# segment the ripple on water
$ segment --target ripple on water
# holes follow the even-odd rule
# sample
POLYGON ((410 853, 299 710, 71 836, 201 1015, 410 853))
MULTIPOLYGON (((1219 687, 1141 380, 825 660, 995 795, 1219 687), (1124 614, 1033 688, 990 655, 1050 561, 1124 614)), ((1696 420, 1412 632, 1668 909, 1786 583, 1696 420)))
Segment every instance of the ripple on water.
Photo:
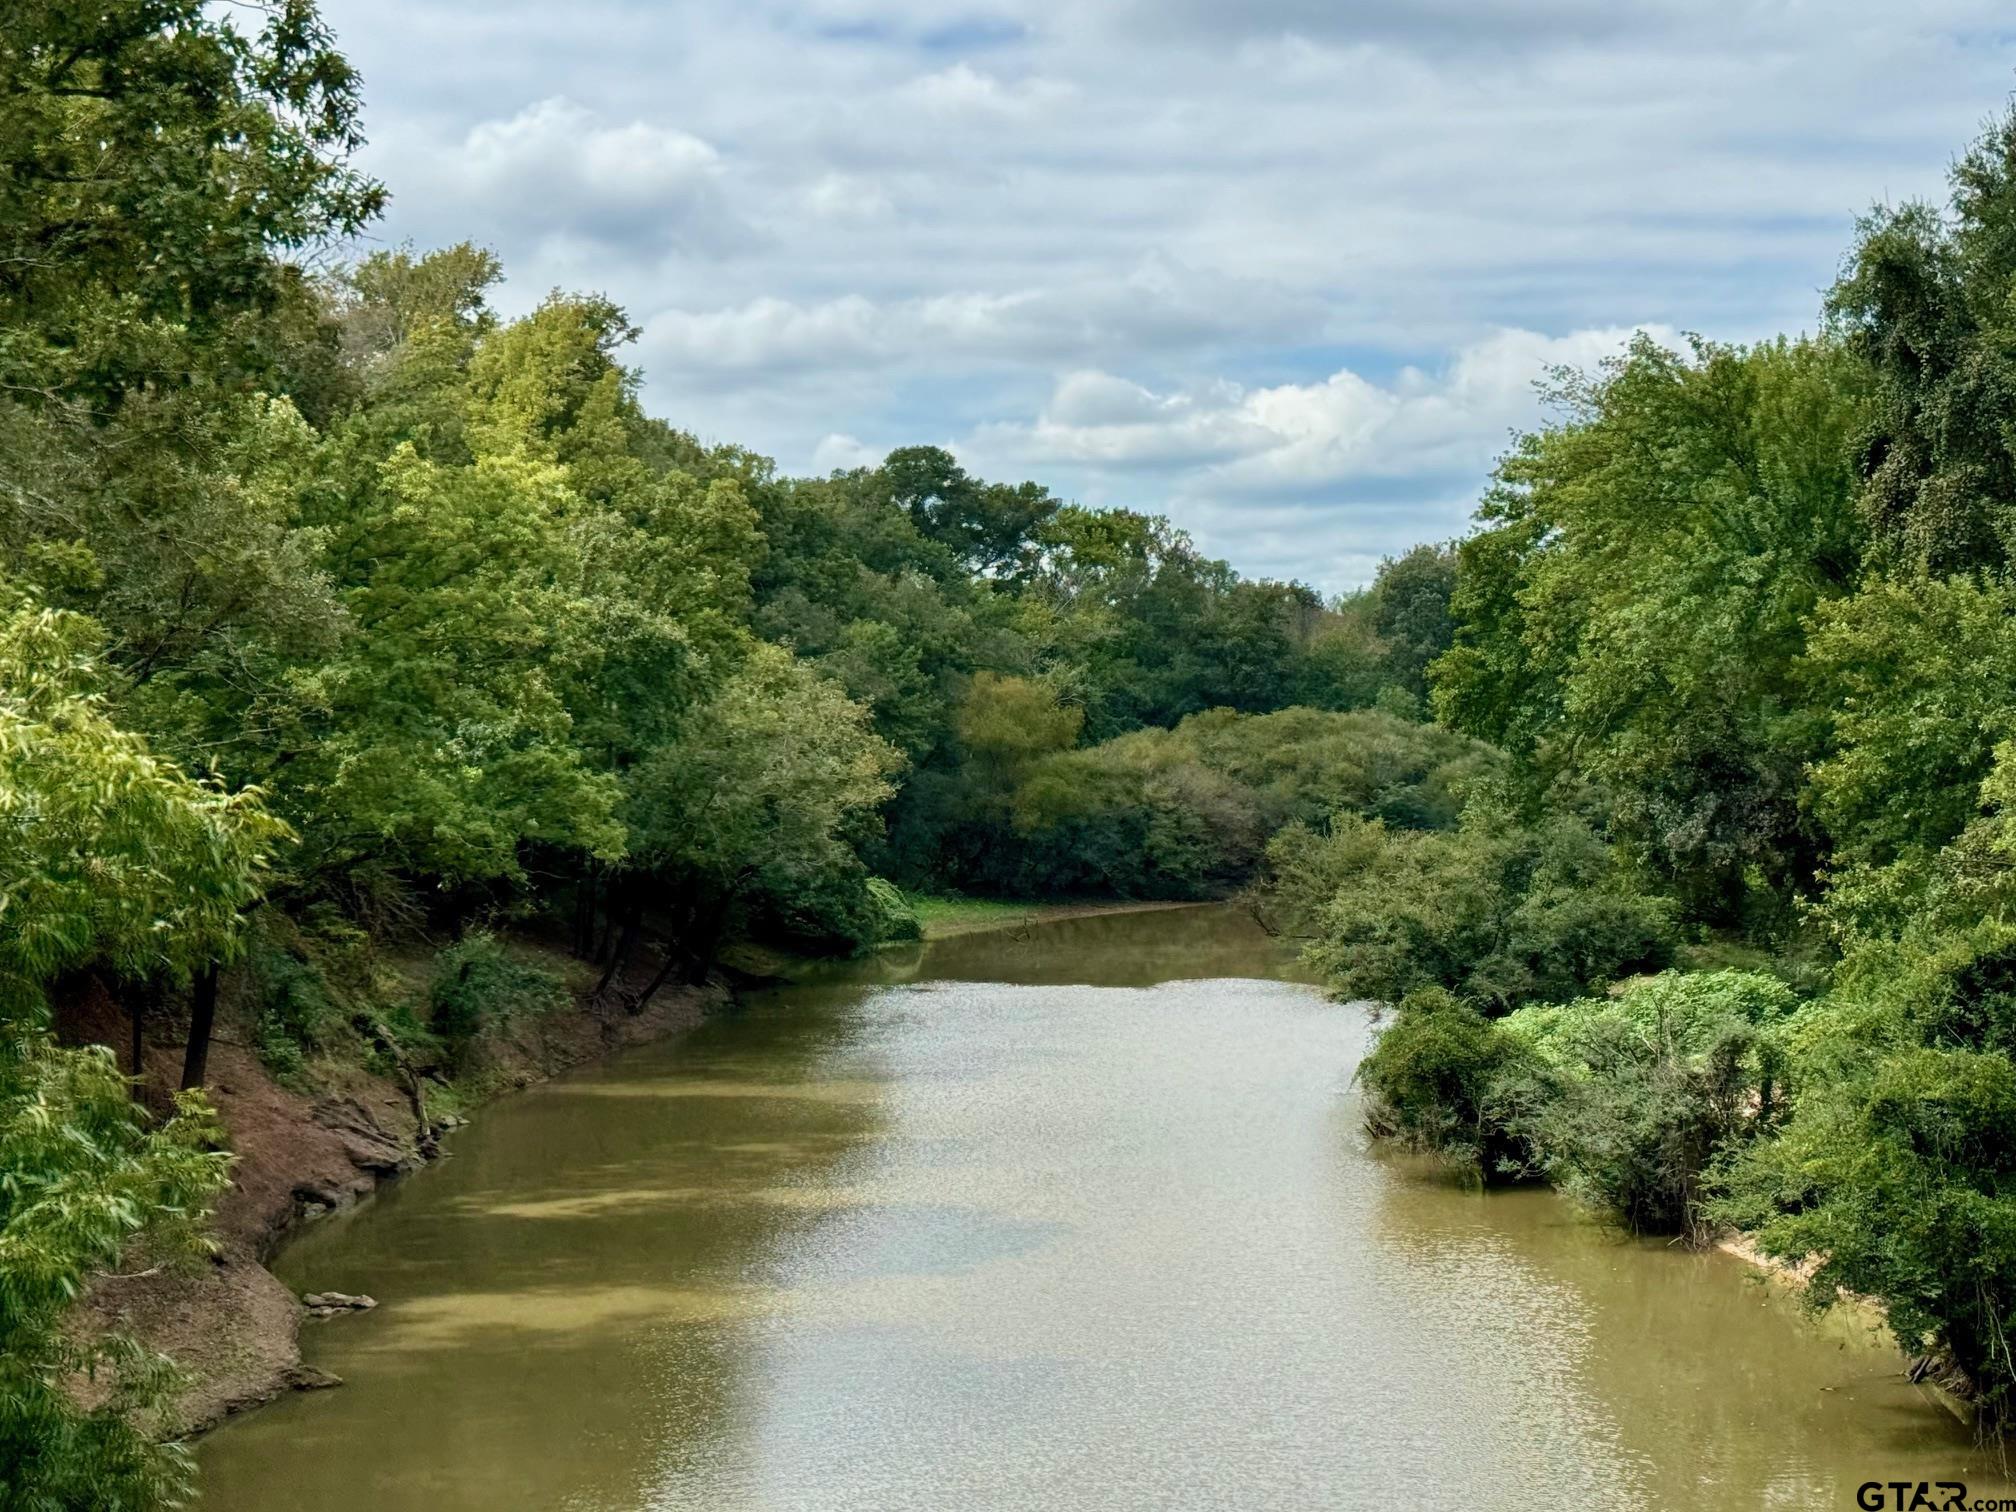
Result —
POLYGON ((914 983, 834 982, 776 993, 672 1046, 647 1050, 496 1107, 456 1141, 455 1158, 306 1240, 285 1261, 290 1281, 374 1293, 381 1308, 310 1331, 310 1357, 351 1384, 282 1403, 218 1433, 201 1450, 210 1508, 428 1512, 525 1507, 672 1512, 1081 1512, 1155 1508, 1763 1508, 1846 1505, 1867 1478, 1949 1478, 1970 1456, 1964 1435, 1898 1382, 1893 1357, 1851 1330, 1819 1331, 1734 1262, 1610 1240, 1543 1192, 1477 1195, 1365 1147, 1348 1081, 1367 1034, 1365 1015, 1281 979, 1279 950, 1236 913, 1204 910, 1074 922, 1015 940, 972 936, 899 965, 914 983))

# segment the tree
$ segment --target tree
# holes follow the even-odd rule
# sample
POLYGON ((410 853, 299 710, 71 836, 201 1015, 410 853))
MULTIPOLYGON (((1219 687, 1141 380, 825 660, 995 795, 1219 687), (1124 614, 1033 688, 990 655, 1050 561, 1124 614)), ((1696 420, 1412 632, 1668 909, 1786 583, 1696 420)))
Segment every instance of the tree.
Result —
POLYGON ((981 575, 1016 574, 1023 570, 1038 530, 1060 505, 1039 485, 1027 481, 1019 485, 991 484, 970 477, 951 455, 938 447, 905 447, 890 453, 874 474, 893 505, 906 513, 921 535, 950 549, 967 570, 981 575))
POLYGON ((1454 548, 1422 545, 1382 564, 1371 589, 1373 629, 1385 646, 1383 683, 1404 689, 1422 701, 1428 697, 1427 667, 1450 646, 1455 627, 1449 608, 1457 573, 1457 560, 1454 548))
MULTIPOLYGON (((901 766, 901 755, 873 732, 864 709, 848 700, 842 690, 778 648, 757 644, 719 692, 693 711, 677 736, 644 758, 631 787, 626 814, 635 838, 631 866, 658 893, 687 964, 702 968, 711 959, 734 909, 747 908, 809 938, 839 938, 860 944, 859 921, 870 908, 856 849, 892 790, 887 779, 901 766)), ((624 950, 621 946, 605 980, 620 979, 624 950)))
POLYGON ((1827 605, 1817 614, 1806 669, 1815 702, 1832 711, 1830 746, 1812 770, 1812 807, 1835 841, 1835 865, 1884 865, 1928 856, 1955 838, 1982 807, 1980 790, 1998 745, 2016 735, 2016 591, 1998 578, 1958 576, 1946 579, 1878 578, 1853 597, 1827 605))
POLYGON ((1538 1171, 1603 1217, 1634 1233, 1672 1233, 1702 1242, 1712 1231, 1706 1188, 1713 1162, 1727 1158, 1742 1142, 1772 1134, 1784 1107, 1789 1067, 1783 1036, 1800 1003, 1784 982, 1759 972, 1664 973, 1602 998, 1522 1008, 1501 1022, 1524 1052, 1509 1058, 1494 1087, 1495 1106, 1508 1143, 1524 1150, 1527 1170, 1538 1171))
POLYGON ((1942 1352, 1971 1382, 1980 1427, 1991 1438, 2006 1434, 2016 1413, 2016 1369, 2012 1369, 2007 1327, 2016 1306, 2016 1155, 2006 1134, 2016 1116, 2016 1066, 2007 1053, 1924 1045, 1874 1057, 1852 1057, 1815 1083, 1779 1139, 1746 1144, 1723 1177, 1716 1216, 1751 1230, 1765 1254, 1814 1267, 1804 1295, 1818 1309, 1853 1294, 1882 1302, 1890 1329, 1908 1350, 1942 1352))
POLYGON ((13 399, 77 399, 102 413, 135 389, 175 385, 245 346, 233 322, 279 300, 285 280, 273 253, 356 231, 380 210, 382 191, 347 165, 360 140, 356 80, 309 0, 265 0, 261 32, 250 38, 203 0, 119 0, 80 7, 65 0, 23 0, 9 9, 0 56, 0 91, 10 102, 0 129, 0 248, 0 385, 13 399))
POLYGON ((96 965, 129 982, 163 978, 181 982, 235 950, 242 910, 260 894, 260 878, 287 830, 265 811, 260 795, 193 781, 110 721, 96 688, 104 681, 95 660, 97 629, 80 617, 17 603, 0 623, 0 812, 0 885, 4 885, 6 929, 0 933, 0 1013, 18 1022, 41 1015, 41 984, 61 972, 96 965))
POLYGON ((1950 215, 1920 201, 1874 211, 1862 222, 1845 270, 1827 298, 1830 322, 1876 377, 1875 406, 1859 437, 1860 507, 1877 540, 1885 565, 1940 575, 1976 567, 2005 568, 2016 551, 2016 446, 2005 420, 2016 397, 2015 325, 2006 294, 2016 270, 2016 109, 1991 126, 1953 166, 1950 215))
POLYGON ((1469 734, 1506 743, 1544 780, 1561 772, 1600 783, 1613 801, 1615 827, 1705 919, 1729 923, 1763 890, 1765 901, 1812 886, 1818 843, 1800 808, 1802 773, 1825 733, 1798 680, 1809 621, 1817 606, 1848 593, 1856 581, 1861 540, 1848 441, 1863 414, 1857 368, 1829 342, 1777 342, 1745 350, 1700 343, 1685 357, 1643 339, 1597 375, 1565 375, 1556 396, 1567 418, 1519 443, 1479 513, 1488 527, 1463 545, 1453 606, 1462 628, 1430 673, 1438 713, 1469 734))
POLYGON ((1532 1056, 1522 1039, 1442 988, 1424 987, 1405 995, 1353 1075, 1366 1092, 1368 1128, 1381 1137, 1394 1139, 1490 1178, 1528 1166, 1532 1153, 1509 1131, 1504 1088, 1528 1067, 1532 1056))
POLYGON ((237 948, 242 910, 256 897, 271 850, 286 833, 252 794, 192 781, 109 721, 95 688, 95 629, 86 620, 16 601, 0 624, 0 1172, 0 1455, 0 1504, 9 1507, 143 1507, 178 1500, 189 1484, 185 1452, 156 1442, 144 1415, 161 1404, 173 1378, 167 1363, 120 1339, 81 1340, 65 1327, 66 1314, 92 1275, 139 1248, 165 1256, 192 1250, 206 1205, 225 1184, 228 1158, 215 1150, 219 1131, 200 1095, 180 1094, 172 1119, 151 1128, 106 1048, 61 1049, 49 1034, 45 985, 60 974, 94 968, 131 984, 207 973, 237 948), (69 1395, 66 1378, 88 1369, 112 1381, 104 1404, 86 1412, 69 1395))
POLYGON ((1527 1002, 1556 1000, 1601 989, 1618 976, 1662 966, 1670 959, 1675 934, 1670 903, 1643 891, 1621 858, 1579 817, 1555 813, 1528 822, 1487 789, 1472 798, 1456 831, 1395 833, 1376 821, 1339 814, 1324 833, 1299 825, 1284 830, 1269 847, 1271 905, 1294 931, 1315 936, 1305 952, 1339 997, 1393 1003, 1422 988, 1441 987, 1489 1014, 1502 1014, 1527 1002))

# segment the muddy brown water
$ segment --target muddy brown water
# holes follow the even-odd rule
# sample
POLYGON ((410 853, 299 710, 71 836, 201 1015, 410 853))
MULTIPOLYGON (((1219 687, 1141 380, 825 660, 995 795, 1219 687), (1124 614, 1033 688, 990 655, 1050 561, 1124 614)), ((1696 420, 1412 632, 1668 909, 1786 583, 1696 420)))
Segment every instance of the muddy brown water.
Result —
POLYGON ((903 1512, 1182 1508, 1849 1508, 1865 1480, 1966 1480, 1974 1494, 1997 1491, 1968 1432, 1898 1372, 1895 1352, 1852 1317, 1813 1324, 1782 1289, 1736 1259, 1614 1238, 1544 1191, 1476 1193, 1366 1146, 1348 1077, 1369 1036, 1363 1011, 1327 1002, 1247 918, 1217 908, 1074 919, 1017 933, 971 934, 760 996, 676 1043, 633 1053, 497 1105, 455 1139, 451 1158, 295 1244, 279 1268, 295 1287, 372 1292, 379 1309, 306 1327, 307 1357, 349 1384, 288 1399, 218 1430, 198 1450, 212 1512, 663 1509, 672 1512, 903 1512))

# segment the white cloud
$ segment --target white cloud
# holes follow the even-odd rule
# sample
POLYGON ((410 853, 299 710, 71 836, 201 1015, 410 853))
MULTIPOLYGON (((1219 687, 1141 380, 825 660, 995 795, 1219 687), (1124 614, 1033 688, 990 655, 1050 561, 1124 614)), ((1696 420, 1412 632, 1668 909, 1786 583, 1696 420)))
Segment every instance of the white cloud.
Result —
POLYGON ((866 446, 854 437, 843 433, 829 433, 814 447, 811 456, 811 467, 814 474, 821 475, 835 471, 876 466, 887 452, 866 446))
MULTIPOLYGON (((1498 330, 1465 348, 1439 373, 1405 367, 1387 384, 1374 383, 1346 367, 1316 382, 1245 389, 1225 382, 1186 392, 1162 394, 1104 372, 1080 371, 1063 378, 1035 420, 984 425, 972 440, 975 451, 1028 466, 1081 463, 1107 471, 1184 472, 1177 489, 1195 495, 1278 493, 1364 480, 1436 479, 1466 473, 1481 476, 1515 427, 1534 423, 1539 407, 1533 383, 1555 366, 1587 368, 1622 351, 1634 330, 1616 327, 1551 338, 1520 330, 1498 330)), ((1645 333, 1671 347, 1681 338, 1668 328, 1650 326, 1645 333)))
MULTIPOLYGON (((1345 368, 1316 381, 1245 389, 1225 381, 1167 394, 1101 371, 1080 371, 1064 376, 1033 420, 983 424, 958 449, 968 464, 992 472, 1068 470, 1098 480, 1101 495, 1124 498, 1153 497, 1194 529, 1207 550, 1237 557, 1250 569, 1339 587, 1368 578, 1381 557, 1419 541, 1458 535, 1474 503, 1474 491, 1514 433, 1541 420, 1536 380, 1558 366, 1588 369, 1623 350, 1636 331, 1620 327, 1549 337, 1522 330, 1496 330, 1465 347, 1440 369, 1404 368, 1382 383, 1345 368)), ((1670 347, 1680 345, 1679 333, 1654 325, 1643 333, 1670 347)))
POLYGON ((808 304, 763 295, 739 305, 706 310, 664 309, 645 318, 644 352, 652 371, 761 376, 779 369, 857 368, 865 364, 924 366, 955 361, 1041 363, 1113 352, 1180 348, 1202 342, 1277 338, 1314 329, 1322 319, 1320 307, 1264 282, 1202 274, 1154 256, 1134 268, 1076 283, 1002 291, 964 290, 878 301, 854 293, 808 304))
POLYGON ((752 230, 729 203, 721 154, 704 139, 675 127, 638 120, 610 123, 568 98, 541 98, 510 116, 475 122, 456 144, 410 165, 409 183, 394 182, 395 192, 411 198, 415 179, 422 187, 430 219, 446 210, 556 243, 614 248, 638 246, 660 253, 677 250, 728 251, 748 245, 752 230))
POLYGON ((824 174, 803 191, 803 204, 809 213, 821 219, 839 221, 872 221, 893 214, 894 206, 889 194, 873 178, 836 172, 824 174))
POLYGON ((533 4, 531 0, 324 0, 324 10, 367 81, 373 142, 367 162, 395 191, 387 239, 479 240, 504 256, 514 311, 561 284, 609 293, 638 319, 651 406, 708 438, 745 442, 804 469, 835 435, 882 447, 953 436, 989 467, 1030 470, 1067 495, 1169 511, 1242 567, 1316 559, 1331 584, 1420 534, 1454 530, 1552 346, 1641 321, 1744 340, 1811 325, 1859 210, 1940 189, 1946 164, 2009 92, 2016 40, 1995 0, 1833 1, 1445 1, 991 0, 978 12, 924 0, 533 4))
POLYGON ((1005 81, 962 61, 949 67, 914 79, 899 92, 901 99, 935 115, 974 115, 982 117, 1027 118, 1068 101, 1074 90, 1056 81, 1038 78, 1005 81))

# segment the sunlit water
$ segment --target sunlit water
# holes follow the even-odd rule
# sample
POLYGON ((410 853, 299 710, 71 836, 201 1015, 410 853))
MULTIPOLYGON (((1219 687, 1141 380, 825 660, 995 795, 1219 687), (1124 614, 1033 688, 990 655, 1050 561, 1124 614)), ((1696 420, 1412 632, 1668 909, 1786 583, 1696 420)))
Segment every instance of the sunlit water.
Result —
POLYGON ((307 1356, 349 1384, 286 1400, 226 1427, 201 1445, 207 1506, 216 1509, 676 1509, 680 1512, 1199 1508, 1847 1508, 1864 1480, 1965 1478, 1976 1495, 1994 1489, 1966 1430, 1898 1375, 1896 1355, 1852 1319, 1818 1326, 1740 1261, 1610 1238, 1544 1192, 1475 1194, 1366 1147, 1348 1078, 1369 1032, 1363 1011, 1328 1003, 1241 914, 1208 909, 1076 920, 1015 934, 973 935, 762 997, 678 1043, 633 1054, 497 1105, 454 1141, 453 1158, 303 1239, 280 1267, 292 1285, 373 1293, 376 1312, 307 1325, 307 1356))

